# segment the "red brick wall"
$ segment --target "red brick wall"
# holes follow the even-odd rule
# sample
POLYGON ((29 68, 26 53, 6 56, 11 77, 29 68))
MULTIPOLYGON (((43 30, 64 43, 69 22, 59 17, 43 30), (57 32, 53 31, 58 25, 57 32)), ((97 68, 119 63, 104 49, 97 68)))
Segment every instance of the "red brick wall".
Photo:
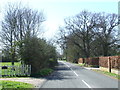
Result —
POLYGON ((83 58, 85 59, 81 58, 78 59, 78 63, 85 63, 89 65, 99 65, 99 58, 97 57, 93 58, 83 58))
POLYGON ((120 56, 112 56, 110 57, 111 63, 111 67, 116 69, 120 69, 120 56))
POLYGON ((104 67, 108 67, 108 59, 110 59, 111 67, 111 68, 120 69, 120 56, 111 56, 107 57, 99 57, 99 62, 100 66, 104 67))
POLYGON ((106 67, 107 69, 108 65, 108 61, 109 57, 99 57, 99 66, 104 67, 106 67))
POLYGON ((85 63, 89 65, 99 65, 99 58, 97 57, 93 57, 95 58, 85 58, 85 63))
POLYGON ((99 57, 98 57, 91 58, 92 62, 91 61, 92 65, 99 65, 99 57))
POLYGON ((98 57, 90 58, 86 58, 82 59, 84 58, 79 58, 78 62, 81 63, 85 63, 89 65, 99 65, 99 66, 108 68, 108 61, 110 61, 111 65, 111 68, 118 69, 120 69, 120 56, 110 56, 108 57, 98 57), (108 60, 109 58, 110 60, 108 60))

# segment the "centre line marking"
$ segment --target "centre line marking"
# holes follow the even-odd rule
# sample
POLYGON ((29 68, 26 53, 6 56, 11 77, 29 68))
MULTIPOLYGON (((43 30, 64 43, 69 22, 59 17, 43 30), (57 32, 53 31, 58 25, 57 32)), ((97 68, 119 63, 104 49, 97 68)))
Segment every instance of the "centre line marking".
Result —
POLYGON ((67 67, 71 67, 70 66, 66 64, 67 67))
POLYGON ((79 75, 74 71, 72 70, 74 69, 70 68, 77 77, 79 75))
POLYGON ((83 80, 82 80, 84 84, 85 84, 89 87, 87 88, 91 88, 92 87, 88 84, 83 80))
POLYGON ((69 67, 73 73, 77 76, 79 75, 74 71, 73 71, 72 67, 71 69, 70 66, 63 62, 61 63, 63 63, 68 67, 69 67))

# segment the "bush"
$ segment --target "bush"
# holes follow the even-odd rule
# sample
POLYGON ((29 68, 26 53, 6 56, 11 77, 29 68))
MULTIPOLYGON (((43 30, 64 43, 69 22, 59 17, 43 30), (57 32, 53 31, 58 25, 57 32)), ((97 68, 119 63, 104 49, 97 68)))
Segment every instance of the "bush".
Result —
POLYGON ((53 71, 53 69, 47 68, 43 68, 45 69, 41 69, 35 76, 45 76, 50 75, 53 71))
POLYGON ((56 56, 56 50, 54 46, 47 43, 46 40, 38 38, 35 36, 31 37, 29 37, 25 38, 23 47, 23 51, 21 55, 22 56, 22 60, 23 60, 25 64, 27 64, 31 65, 32 69, 31 67, 31 73, 32 77, 35 73, 37 73, 44 68, 53 68, 56 64, 57 61, 56 56), (51 60, 52 58, 52 62, 51 60))
POLYGON ((50 60, 49 58, 49 68, 55 69, 54 68, 56 64, 57 66, 57 61, 51 58, 50 60))

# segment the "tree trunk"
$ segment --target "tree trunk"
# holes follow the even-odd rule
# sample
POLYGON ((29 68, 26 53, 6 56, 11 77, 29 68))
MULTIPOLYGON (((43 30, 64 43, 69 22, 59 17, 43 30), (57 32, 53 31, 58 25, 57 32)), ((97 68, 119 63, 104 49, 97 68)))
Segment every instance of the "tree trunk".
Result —
POLYGON ((108 45, 106 44, 104 44, 103 49, 103 54, 104 56, 108 56, 108 45))

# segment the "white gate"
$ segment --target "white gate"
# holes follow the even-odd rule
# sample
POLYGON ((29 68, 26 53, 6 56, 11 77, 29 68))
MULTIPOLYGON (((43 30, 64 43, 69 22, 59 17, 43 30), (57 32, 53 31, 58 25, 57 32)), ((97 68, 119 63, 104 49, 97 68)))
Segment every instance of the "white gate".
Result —
POLYGON ((5 65, 7 66, 0 66, 1 68, 1 72, 2 70, 1 75, 4 76, 30 76, 31 72, 31 65, 27 65, 13 66, 9 66, 5 65))

